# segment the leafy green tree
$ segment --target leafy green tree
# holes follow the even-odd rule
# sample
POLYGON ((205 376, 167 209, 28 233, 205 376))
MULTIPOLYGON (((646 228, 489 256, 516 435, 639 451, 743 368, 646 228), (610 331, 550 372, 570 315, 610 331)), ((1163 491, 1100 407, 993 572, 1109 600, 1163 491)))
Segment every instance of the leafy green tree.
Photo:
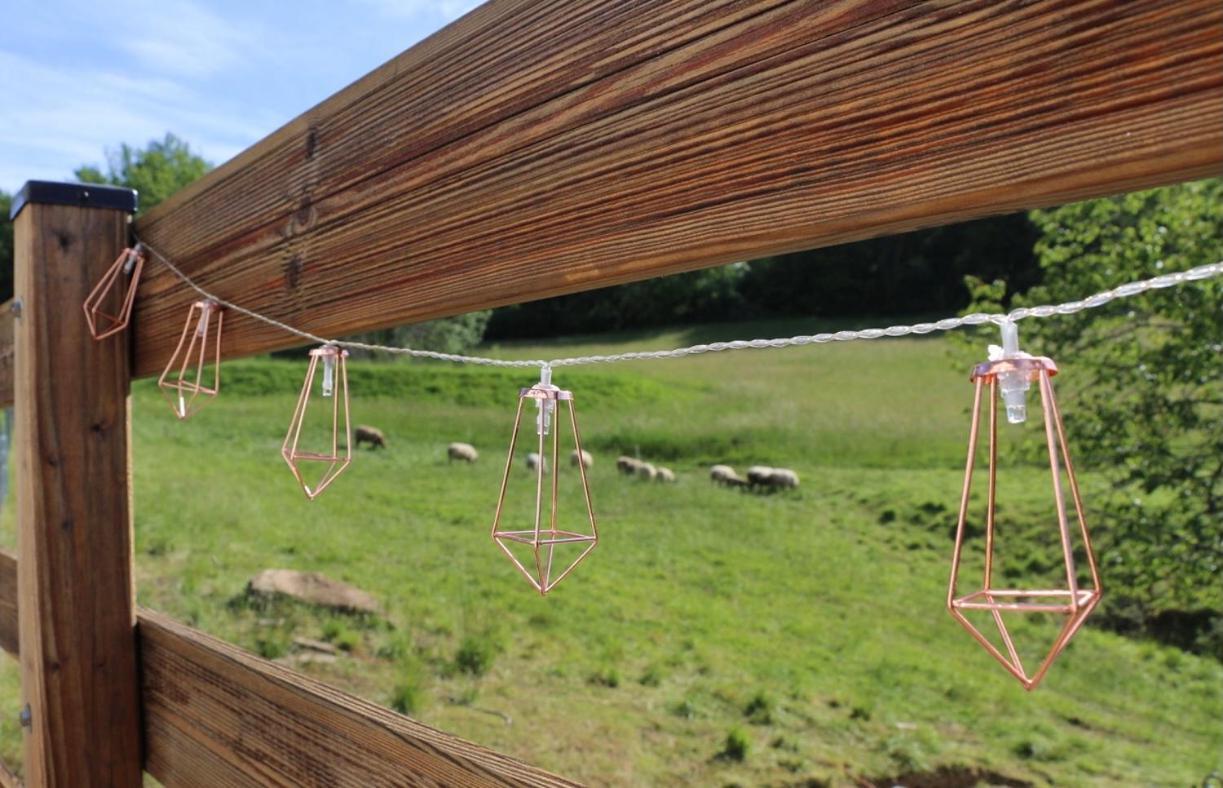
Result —
POLYGON ((192 152, 188 143, 168 132, 163 140, 151 140, 145 148, 136 148, 125 143, 121 144, 118 151, 109 153, 106 173, 96 166, 85 165, 74 171, 76 178, 82 182, 114 185, 136 189, 139 194, 140 210, 148 210, 211 170, 212 165, 201 157, 192 152))
POLYGON ((448 353, 464 353, 480 343, 492 313, 491 309, 364 334, 355 338, 369 343, 402 347, 402 346, 448 353))
POLYGON ((9 214, 12 203, 12 196, 0 189, 0 301, 5 301, 12 297, 13 291, 13 267, 14 263, 13 230, 12 224, 9 220, 9 214))
MULTIPOLYGON (((1223 304, 1223 282, 1212 280, 1153 292, 1069 317, 1021 323, 1021 342, 1027 350, 1051 356, 1068 370, 1059 385, 1075 458, 1107 483, 1107 492, 1089 499, 1093 535, 1100 535, 1102 568, 1107 586, 1103 619, 1121 629, 1143 629, 1186 646, 1223 656, 1223 304)), ((1215 179, 1074 204, 1030 214, 1041 235, 1035 247, 1044 282, 1014 299, 1015 305, 1062 302, 1131 281, 1223 260, 1223 180, 1215 179)), ((970 309, 995 308, 1002 292, 978 281, 970 283, 977 301, 970 309)))

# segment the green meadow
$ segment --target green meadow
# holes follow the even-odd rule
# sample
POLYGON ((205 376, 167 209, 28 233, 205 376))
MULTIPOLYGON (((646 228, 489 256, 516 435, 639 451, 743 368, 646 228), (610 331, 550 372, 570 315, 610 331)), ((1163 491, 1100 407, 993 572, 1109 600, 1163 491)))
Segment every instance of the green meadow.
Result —
MULTIPOLYGON (((178 423, 149 380, 132 390, 138 601, 271 659, 295 660, 295 636, 330 641, 341 653, 336 662, 301 664, 300 669, 434 726, 576 779, 596 785, 855 785, 926 779, 928 784, 1195 785, 1223 766, 1223 664, 1087 626, 1035 691, 1026 693, 944 610, 953 530, 963 474, 972 358, 943 338, 926 337, 555 370, 554 382, 573 391, 584 444, 596 457, 589 480, 601 538, 598 548, 546 599, 536 595, 489 538, 519 387, 535 382, 533 372, 413 363, 350 362, 353 422, 380 427, 390 444, 385 451, 360 450, 350 469, 316 502, 307 501, 278 454, 306 363, 263 359, 226 363, 222 395, 188 422, 178 423), (256 601, 244 594, 248 579, 269 567, 320 571, 373 593, 384 609, 377 619, 325 613, 295 603, 256 601), (711 463, 779 465, 795 469, 803 481, 798 491, 762 495, 715 487, 707 476, 711 463), (675 469, 677 484, 651 484, 617 474, 618 454, 632 454, 675 469), (469 441, 482 453, 474 466, 446 461, 447 442, 469 441)), ((1057 574, 1048 471, 1007 449, 999 478, 1000 570, 1016 584, 1057 574)), ((773 321, 483 348, 505 357, 534 358, 658 348, 747 336, 776 336, 827 328, 773 321)), ((19 755, 17 663, 1 660, 0 754, 11 764, 19 755)), ((511 495, 528 496, 532 482, 520 455, 511 469, 511 495)), ((562 519, 583 517, 573 488, 561 498, 562 519)), ((1004 436, 1013 444, 1040 437, 1031 423, 1004 436)), ((12 500, 5 507, 3 542, 13 544, 12 500)), ((1019 630, 1038 645, 1049 630, 1034 623, 1019 630)), ((982 539, 973 538, 967 564, 975 575, 982 539)), ((1089 470, 1081 476, 1089 515, 1094 481, 1089 470)), ((1068 427, 1073 446, 1073 396, 1064 395, 1068 427)))

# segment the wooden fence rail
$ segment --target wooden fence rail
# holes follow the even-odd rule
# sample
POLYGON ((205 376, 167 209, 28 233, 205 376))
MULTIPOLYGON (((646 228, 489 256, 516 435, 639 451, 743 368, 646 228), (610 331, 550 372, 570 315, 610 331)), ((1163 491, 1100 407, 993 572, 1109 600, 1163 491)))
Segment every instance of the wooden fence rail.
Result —
MULTIPOLYGON (((933 2, 890 0, 607 0, 583 3, 503 0, 486 4, 311 110, 136 221, 139 234, 218 294, 327 338, 749 258, 1216 174, 1223 169, 1223 9, 1218 0, 1068 0, 933 2)), ((159 373, 175 344, 192 294, 154 263, 137 305, 134 375, 159 373)), ((226 317, 226 357, 303 344, 300 340, 240 316, 226 317)))
MULTIPOLYGON (((137 627, 145 769, 165 785, 210 788, 265 785, 396 786, 495 785, 572 786, 572 782, 436 730, 254 655, 149 610, 139 610, 137 627)), ((0 646, 16 656, 18 637, 15 617, 5 611, 15 610, 17 561, 13 554, 0 550, 0 646)))
MULTIPOLYGON (((136 233, 216 294, 328 338, 754 257, 1223 173, 1223 5, 1214 0, 929 0, 492 0, 297 119, 135 221, 136 233)), ((140 763, 168 786, 569 784, 563 779, 438 732, 132 605, 127 427, 128 379, 160 372, 177 340, 192 293, 153 260, 146 269, 130 334, 98 344, 84 337, 78 305, 89 285, 122 244, 128 208, 102 217, 85 188, 74 203, 32 201, 16 223, 17 290, 22 316, 0 307, 0 406, 18 402, 20 564, 0 553, 0 647, 21 653, 24 697, 35 707, 25 746, 31 785, 137 785, 140 763)), ((230 315, 222 351, 227 358, 301 344, 291 335, 240 315, 230 315)))

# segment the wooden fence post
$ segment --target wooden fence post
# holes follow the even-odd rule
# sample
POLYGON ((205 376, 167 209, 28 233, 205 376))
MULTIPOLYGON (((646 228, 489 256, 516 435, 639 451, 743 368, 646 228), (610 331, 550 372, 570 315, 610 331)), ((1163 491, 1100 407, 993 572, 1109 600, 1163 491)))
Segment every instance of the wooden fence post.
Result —
POLYGON ((128 335, 124 332, 97 343, 89 335, 81 306, 91 287, 126 245, 129 216, 136 206, 134 191, 88 185, 29 182, 15 200, 15 446, 18 535, 18 609, 23 696, 29 707, 24 759, 27 786, 139 786, 141 782, 140 718, 133 597, 128 393, 130 380, 128 335))

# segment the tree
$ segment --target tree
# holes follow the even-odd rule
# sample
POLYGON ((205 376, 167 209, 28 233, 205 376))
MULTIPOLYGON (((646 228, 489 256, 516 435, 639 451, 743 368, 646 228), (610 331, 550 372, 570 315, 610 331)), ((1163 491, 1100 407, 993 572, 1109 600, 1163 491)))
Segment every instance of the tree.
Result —
MULTIPOLYGON (((1070 317, 1021 323, 1021 340, 1026 350, 1049 355, 1069 370, 1060 387, 1076 461, 1089 466, 1107 483, 1107 493, 1090 501, 1094 535, 1100 534, 1102 567, 1108 587, 1103 618, 1119 629, 1144 629, 1189 647, 1223 656, 1223 402, 1223 282, 1209 280, 1126 299, 1070 317)), ((1219 261, 1223 256, 1223 182, 1216 179, 1074 204, 1030 214, 1041 235, 1034 248, 1045 277, 1042 284, 1015 298, 1015 304, 1058 303, 1139 279, 1219 261)), ((1000 293, 977 282, 978 308, 991 306, 1000 293)))
POLYGON ((13 238, 13 227, 9 218, 12 202, 12 196, 0 189, 0 302, 6 301, 13 296, 13 267, 14 263, 13 238))
POLYGON ((469 350, 480 343, 492 313, 491 309, 364 334, 354 338, 367 343, 419 349, 448 353, 461 353, 469 350))
POLYGON ((211 170, 212 165, 201 157, 192 152, 189 145, 171 133, 167 133, 162 141, 152 140, 143 150, 123 143, 117 152, 108 153, 107 171, 105 175, 97 166, 85 165, 74 171, 76 178, 82 182, 114 185, 135 189, 139 194, 140 210, 148 210, 211 170))

